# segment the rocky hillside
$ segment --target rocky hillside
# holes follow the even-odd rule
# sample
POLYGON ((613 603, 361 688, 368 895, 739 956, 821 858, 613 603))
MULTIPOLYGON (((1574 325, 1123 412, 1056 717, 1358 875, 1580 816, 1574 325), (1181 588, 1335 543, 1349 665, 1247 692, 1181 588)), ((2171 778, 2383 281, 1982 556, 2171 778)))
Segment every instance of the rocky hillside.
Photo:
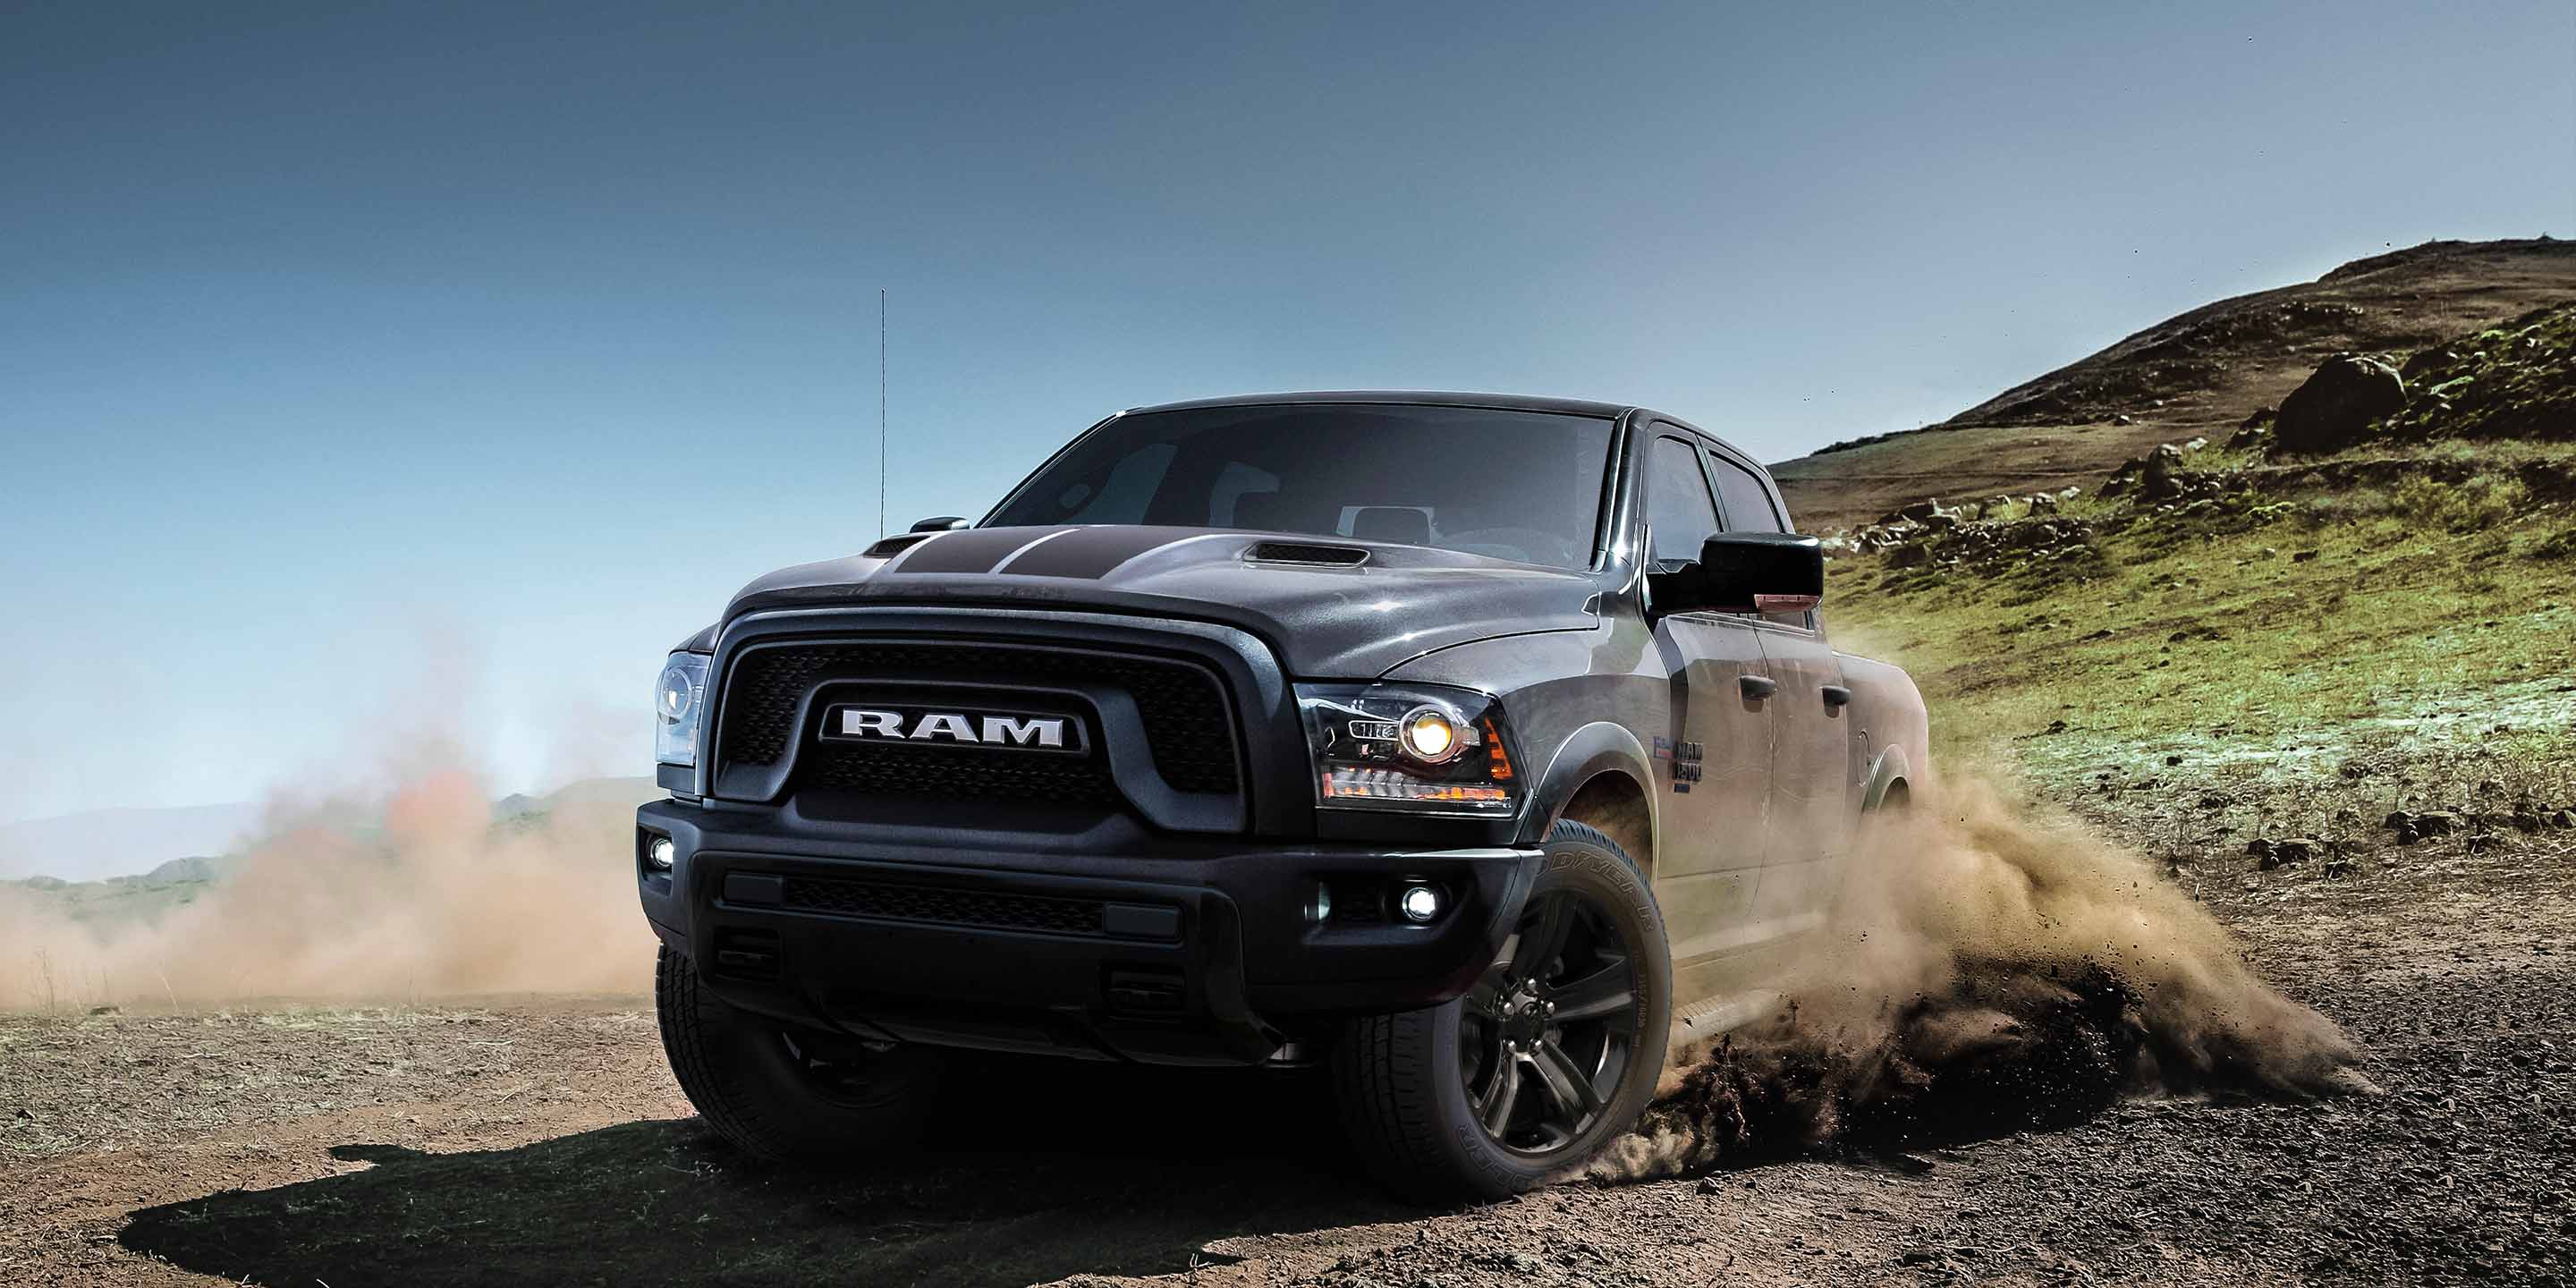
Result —
POLYGON ((2224 438, 2258 409, 2280 405, 2330 355, 2348 351, 2390 360, 2576 297, 2576 243, 2543 238, 2479 243, 2437 242, 2349 263, 2314 281, 2226 300, 2175 317, 1925 429, 1842 444, 1773 468, 1802 527, 1816 532, 1851 527, 1908 502, 2078 487, 2159 443, 2224 438))
POLYGON ((2176 855, 2241 844, 2255 872, 2320 853, 2395 866, 2416 841, 2460 832, 2471 849, 2516 846, 2516 836, 2576 830, 2576 300, 2387 357, 2335 354, 2227 435, 2165 443, 2070 488, 1957 502, 1920 498, 1832 539, 1829 598, 1840 638, 1908 665, 1924 690, 1951 762, 2003 762, 2060 798, 2090 802, 2129 830, 2170 836, 2176 855), (2360 787, 2364 805, 2323 805, 2360 787), (2277 853, 2252 842, 2301 841, 2277 853))

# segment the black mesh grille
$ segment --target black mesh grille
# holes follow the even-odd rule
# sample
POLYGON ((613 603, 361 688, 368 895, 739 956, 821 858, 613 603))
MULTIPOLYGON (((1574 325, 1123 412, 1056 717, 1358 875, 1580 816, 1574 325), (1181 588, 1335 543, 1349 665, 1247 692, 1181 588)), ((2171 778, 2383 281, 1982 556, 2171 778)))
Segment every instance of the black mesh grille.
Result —
POLYGON ((939 799, 998 799, 1114 807, 1121 798, 1108 767, 1096 753, 1080 757, 960 748, 879 748, 818 741, 799 758, 797 783, 872 794, 939 799))
MULTIPOLYGON (((776 765, 796 735, 796 713, 804 695, 820 684, 838 680, 970 679, 978 682, 1095 683, 1123 689, 1138 707, 1156 769, 1170 786, 1188 792, 1229 793, 1239 789, 1237 755, 1223 691, 1214 675, 1200 665, 1175 659, 961 640, 932 643, 840 643, 774 647, 751 652, 735 668, 722 713, 722 754, 729 764, 776 765)), ((1097 750, 1080 761, 960 748, 858 749, 819 743, 800 760, 799 775, 817 783, 867 790, 970 797, 1033 790, 1052 801, 1115 799, 1115 791, 1097 750)))
POLYGON ((1096 936, 1103 935, 1103 903, 1097 900, 1025 895, 830 878, 790 877, 784 882, 784 905, 796 909, 886 919, 978 926, 1096 936))
POLYGON ((1257 561, 1338 566, 1356 566, 1367 561, 1370 552, 1360 548, 1284 542, 1262 542, 1250 548, 1246 556, 1257 561))

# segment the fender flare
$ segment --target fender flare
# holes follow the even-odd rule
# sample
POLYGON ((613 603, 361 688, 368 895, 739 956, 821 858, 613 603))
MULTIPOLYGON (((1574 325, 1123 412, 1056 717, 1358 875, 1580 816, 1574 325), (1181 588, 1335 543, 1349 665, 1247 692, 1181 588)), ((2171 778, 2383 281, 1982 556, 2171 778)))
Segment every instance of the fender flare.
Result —
MULTIPOLYGON (((1532 794, 1521 823, 1520 844, 1543 844, 1551 826, 1581 785, 1606 771, 1622 771, 1632 778, 1646 801, 1650 848, 1660 835, 1660 809, 1655 790, 1656 776, 1644 747, 1633 732, 1620 725, 1605 721, 1584 725, 1558 745, 1532 794)), ((1652 850, 1635 858, 1650 867, 1654 861, 1652 850)))
POLYGON ((1862 800, 1862 812, 1873 812, 1880 808, 1891 784, 1903 779, 1910 784, 1913 776, 1907 759, 1901 747, 1891 743, 1879 752, 1872 765, 1862 800))

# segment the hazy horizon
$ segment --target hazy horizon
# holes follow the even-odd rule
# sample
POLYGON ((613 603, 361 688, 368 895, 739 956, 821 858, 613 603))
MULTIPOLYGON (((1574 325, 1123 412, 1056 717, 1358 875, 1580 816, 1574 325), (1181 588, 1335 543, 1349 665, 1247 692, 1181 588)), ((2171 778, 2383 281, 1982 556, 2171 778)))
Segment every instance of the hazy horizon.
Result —
POLYGON ((1938 420, 2180 311, 2423 241, 2576 234, 2576 10, 2543 4, 2066 10, 1308 8, 1258 11, 787 7, 747 12, 652 4, 444 7, 37 5, 0 14, 0 236, 0 434, 16 484, 0 514, 0 577, 22 622, 0 820, 260 799, 283 784, 360 784, 432 759, 478 767, 499 794, 648 772, 647 692, 662 653, 763 570, 852 552, 877 533, 877 291, 890 292, 889 523, 983 509, 1051 448, 1110 410, 1176 398, 1282 388, 1481 388, 1649 403, 1694 418, 1766 459, 1938 420))

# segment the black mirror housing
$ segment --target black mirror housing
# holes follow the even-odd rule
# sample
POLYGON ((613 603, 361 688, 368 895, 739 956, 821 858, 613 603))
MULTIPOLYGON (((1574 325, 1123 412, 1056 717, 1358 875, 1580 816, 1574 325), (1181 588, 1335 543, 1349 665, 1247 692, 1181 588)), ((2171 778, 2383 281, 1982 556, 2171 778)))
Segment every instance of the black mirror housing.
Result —
POLYGON ((1820 539, 1806 534, 1742 532, 1713 534, 1703 542, 1698 563, 1650 579, 1657 613, 1701 611, 1742 612, 1800 612, 1816 607, 1821 602, 1824 578, 1820 539))
POLYGON ((909 530, 915 533, 940 532, 966 528, 970 522, 962 516, 938 516, 923 519, 913 524, 909 530))
POLYGON ((1700 560, 1702 607, 1715 611, 1800 612, 1815 608, 1823 598, 1824 563, 1820 539, 1807 534, 1746 532, 1714 534, 1703 543, 1700 560))

